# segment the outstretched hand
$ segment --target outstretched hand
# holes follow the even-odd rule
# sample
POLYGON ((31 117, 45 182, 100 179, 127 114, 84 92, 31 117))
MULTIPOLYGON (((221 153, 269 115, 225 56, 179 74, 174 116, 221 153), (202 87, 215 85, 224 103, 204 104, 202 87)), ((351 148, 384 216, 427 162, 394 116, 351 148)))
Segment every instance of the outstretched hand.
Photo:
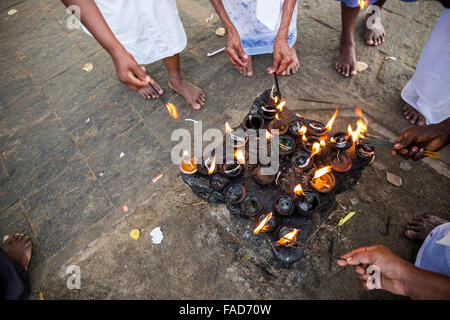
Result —
POLYGON ((449 125, 448 119, 439 124, 417 127, 411 127, 405 130, 402 135, 395 140, 392 154, 394 155, 398 154, 406 159, 418 160, 424 157, 424 150, 431 151, 437 151, 446 146, 449 142, 449 133, 448 135, 449 128, 445 128, 449 125))
POLYGON ((248 57, 244 50, 243 50, 238 32, 234 29, 227 30, 226 50, 225 51, 231 63, 236 67, 247 67, 248 57))
POLYGON ((273 65, 266 70, 271 74, 275 73, 278 75, 285 71, 288 66, 294 61, 294 57, 290 48, 287 41, 280 39, 276 38, 274 43, 273 52, 273 65))

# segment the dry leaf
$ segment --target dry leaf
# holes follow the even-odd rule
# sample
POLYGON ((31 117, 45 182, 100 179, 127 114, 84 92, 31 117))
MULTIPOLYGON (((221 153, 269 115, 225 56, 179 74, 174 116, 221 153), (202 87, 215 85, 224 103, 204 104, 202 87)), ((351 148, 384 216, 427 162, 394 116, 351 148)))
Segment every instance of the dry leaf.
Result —
POLYGON ((361 72, 366 70, 368 68, 368 64, 364 62, 358 61, 355 66, 357 71, 357 72, 361 72))
POLYGON ((17 13, 18 11, 16 9, 13 9, 9 10, 7 14, 10 16, 11 16, 17 13))
POLYGON ((82 69, 87 72, 91 72, 92 71, 94 67, 92 63, 86 63, 83 67, 82 69))
POLYGON ((388 172, 386 172, 386 177, 389 183, 390 183, 398 187, 400 187, 402 185, 402 181, 401 177, 398 176, 392 173, 388 172))
POLYGON ((224 36, 226 32, 224 28, 223 27, 219 27, 215 32, 215 34, 222 37, 224 36))

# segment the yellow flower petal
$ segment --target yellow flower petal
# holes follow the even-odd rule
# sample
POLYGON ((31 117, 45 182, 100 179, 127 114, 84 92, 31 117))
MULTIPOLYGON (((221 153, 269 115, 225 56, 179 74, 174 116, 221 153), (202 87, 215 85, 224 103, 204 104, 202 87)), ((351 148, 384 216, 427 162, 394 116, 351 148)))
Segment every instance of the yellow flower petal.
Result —
POLYGON ((135 240, 138 240, 140 236, 140 232, 139 229, 133 229, 132 231, 131 229, 130 236, 131 238, 135 240))
POLYGON ((351 218, 352 218, 353 215, 357 213, 355 212, 349 212, 346 216, 339 221, 338 226, 341 226, 345 223, 351 218))

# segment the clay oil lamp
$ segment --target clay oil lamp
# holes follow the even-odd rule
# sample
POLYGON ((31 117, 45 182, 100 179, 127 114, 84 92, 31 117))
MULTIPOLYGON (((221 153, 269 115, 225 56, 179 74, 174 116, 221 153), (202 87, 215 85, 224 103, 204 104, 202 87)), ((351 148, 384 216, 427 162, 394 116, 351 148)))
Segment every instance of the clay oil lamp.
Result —
POLYGON ((235 148, 240 148, 244 146, 245 146, 248 141, 248 138, 243 130, 235 131, 237 130, 232 130, 227 121, 225 125, 226 137, 226 141, 235 148))
POLYGON ((272 175, 264 175, 262 172, 263 167, 257 167, 254 171, 255 180, 258 184, 262 185, 266 185, 270 184, 275 181, 276 177, 276 174, 272 175))
POLYGON ((180 163, 180 169, 183 173, 191 175, 197 172, 197 164, 195 163, 199 162, 193 157, 190 157, 187 151, 184 151, 182 160, 180 163))
POLYGON ((302 151, 292 156, 291 161, 293 166, 295 170, 296 171, 300 173, 308 170, 312 167, 313 163, 313 161, 311 161, 311 155, 308 151, 302 151))
POLYGON ((210 182, 210 187, 215 191, 222 192, 228 184, 229 182, 230 184, 230 178, 220 173, 216 173, 212 175, 210 182))
POLYGON ((335 185, 335 178, 332 172, 331 173, 332 167, 330 166, 326 166, 315 171, 314 174, 309 177, 308 180, 309 185, 314 189, 319 192, 324 193, 330 192, 334 187, 335 185))
POLYGON ((332 167, 334 171, 339 172, 346 172, 350 170, 352 166, 352 161, 351 157, 347 155, 344 151, 348 149, 352 146, 353 142, 351 137, 345 133, 338 133, 330 138, 330 144, 332 149, 336 151, 330 157, 330 162, 332 167))
POLYGON ((352 143, 352 138, 348 134, 341 132, 337 133, 330 138, 330 144, 333 150, 338 151, 344 151, 351 147, 353 142, 352 143))
POLYGON ((257 131, 258 130, 262 128, 264 124, 264 120, 261 116, 252 114, 249 114, 244 120, 243 125, 245 130, 253 129, 257 131))
POLYGON ((271 120, 275 118, 275 116, 277 113, 277 108, 276 104, 269 103, 262 106, 259 110, 262 117, 267 120, 271 120))
POLYGON ((227 176, 232 178, 240 175, 242 171, 242 167, 240 163, 237 161, 229 161, 222 165, 222 172, 227 176))
POLYGON ((290 123, 289 127, 289 131, 293 134, 297 136, 303 136, 307 132, 307 128, 303 120, 294 120, 290 123))
POLYGON ((364 160, 368 160, 373 158, 375 154, 375 148, 373 145, 365 143, 361 143, 356 146, 356 153, 358 156, 360 158, 364 160))
POLYGON ((279 138, 279 153, 281 156, 285 156, 290 154, 294 151, 295 147, 295 143, 293 139, 289 136, 285 135, 280 135, 279 138))
POLYGON ((320 211, 322 204, 321 199, 318 193, 314 191, 311 191, 307 190, 309 191, 304 191, 297 199, 296 204, 297 212, 306 217, 309 217, 315 213, 320 211))
POLYGON ((277 228, 275 232, 275 239, 278 239, 275 243, 276 246, 292 247, 296 247, 298 243, 298 234, 300 230, 301 229, 292 227, 292 226, 285 225, 277 228))
POLYGON ((275 203, 275 208, 278 214, 282 216, 290 216, 294 212, 295 206, 293 199, 288 196, 284 195, 278 197, 275 203))
POLYGON ((287 132, 288 128, 288 126, 283 118, 280 117, 278 113, 275 115, 275 119, 274 119, 269 123, 268 127, 271 134, 284 134, 287 132))
POLYGON ((244 200, 241 204, 241 211, 243 215, 250 217, 256 216, 260 212, 262 208, 262 204, 260 200, 256 197, 252 196, 244 199, 244 200))
POLYGON ((240 203, 245 199, 246 195, 246 192, 245 187, 239 184, 235 184, 226 189, 225 194, 225 196, 227 203, 235 205, 240 203))
POLYGON ((303 135, 302 138, 302 143, 305 150, 311 153, 313 151, 313 147, 316 142, 319 146, 320 148, 320 144, 319 137, 314 135, 310 136, 303 135))
POLYGON ((216 170, 218 169, 216 163, 216 156, 212 157, 209 157, 205 159, 202 164, 199 164, 197 168, 199 173, 203 174, 204 175, 211 175, 218 171, 216 170))
POLYGON ((317 121, 310 121, 308 125, 308 132, 310 135, 318 137, 318 136, 322 136, 326 134, 327 134, 327 130, 326 126, 322 123, 317 121))
POLYGON ((275 216, 272 212, 264 213, 264 212, 260 214, 259 214, 255 220, 255 228, 253 232, 255 234, 264 233, 273 231, 276 227, 277 223, 275 216))
POLYGON ((273 89, 268 89, 264 91, 261 95, 261 98, 263 102, 267 104, 269 103, 276 104, 278 99, 278 93, 275 88, 271 88, 273 89))

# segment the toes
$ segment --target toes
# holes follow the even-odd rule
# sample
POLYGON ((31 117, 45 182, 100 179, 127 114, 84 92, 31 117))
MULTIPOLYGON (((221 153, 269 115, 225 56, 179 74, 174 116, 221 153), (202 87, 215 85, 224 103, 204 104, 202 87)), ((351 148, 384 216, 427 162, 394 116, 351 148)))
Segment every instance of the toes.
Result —
POLYGON ((417 119, 417 115, 415 113, 410 120, 411 125, 412 124, 415 124, 417 119))
POLYGON ((356 67, 355 66, 351 66, 350 69, 350 75, 353 76, 357 74, 356 67))
POLYGON ((412 230, 406 230, 404 234, 405 234, 405 236, 409 238, 414 240, 418 238, 417 234, 418 233, 412 230))
POLYGON ((366 44, 371 46, 375 44, 374 43, 373 38, 369 38, 366 40, 366 44))
POLYGON ((24 238, 24 234, 19 234, 18 232, 15 236, 15 239, 18 241, 22 241, 24 238))

